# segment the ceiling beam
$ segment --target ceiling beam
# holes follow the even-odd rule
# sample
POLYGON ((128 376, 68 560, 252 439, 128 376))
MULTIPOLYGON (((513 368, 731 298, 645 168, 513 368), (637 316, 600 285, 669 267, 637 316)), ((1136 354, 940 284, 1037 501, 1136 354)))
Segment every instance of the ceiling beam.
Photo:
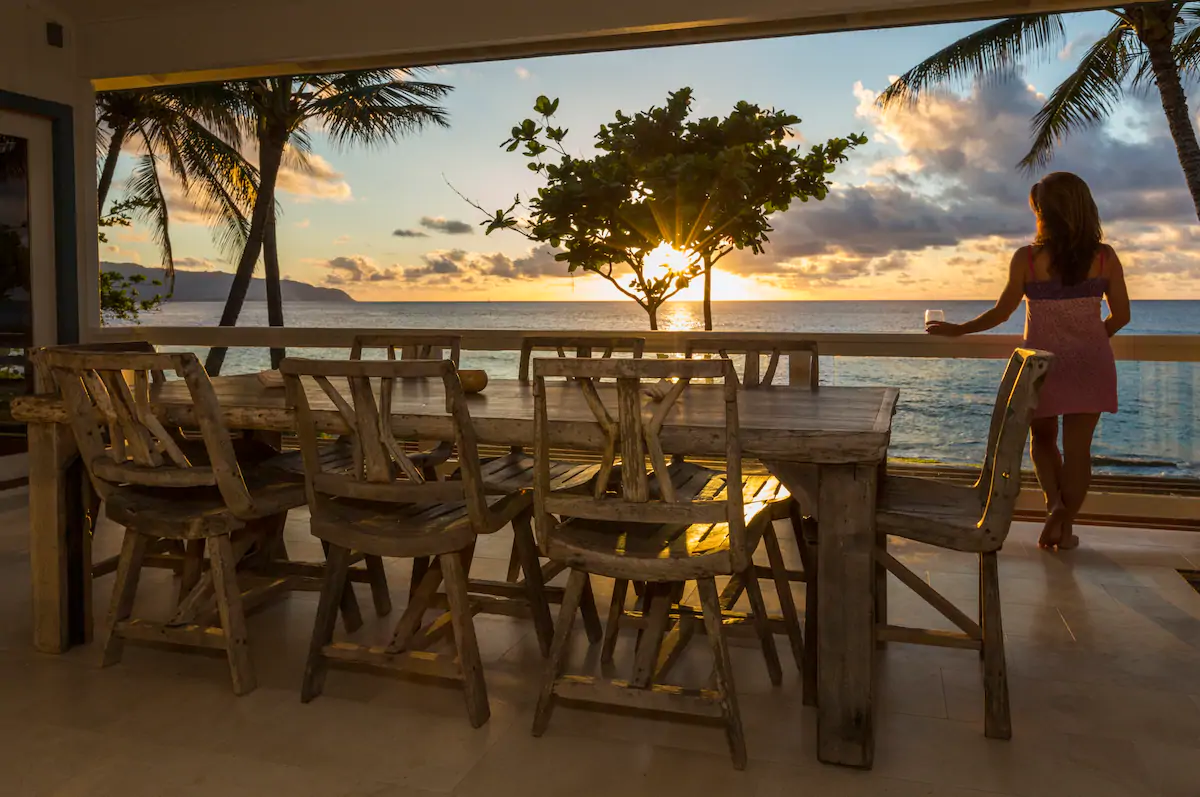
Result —
MULTIPOLYGON (((978 0, 899 7, 885 0, 869 1, 861 10, 762 20, 732 19, 682 20, 670 23, 581 33, 501 39, 502 30, 493 41, 426 47, 418 44, 380 52, 339 56, 322 56, 325 52, 353 51, 354 42, 340 43, 332 33, 323 41, 309 44, 308 50, 321 55, 280 59, 270 57, 271 47, 224 47, 219 44, 206 49, 203 30, 189 38, 187 52, 166 50, 156 61, 184 67, 177 70, 135 74, 119 74, 139 61, 138 50, 123 48, 119 41, 123 28, 132 42, 158 24, 169 31, 181 23, 169 26, 166 11, 160 17, 101 22, 83 26, 87 42, 84 69, 98 91, 372 68, 441 65, 588 52, 606 51, 977 20, 1029 13, 1078 11, 1099 8, 1097 0, 978 0), (194 62, 212 60, 210 65, 194 62)), ((291 51, 305 51, 306 44, 290 41, 291 51)), ((571 9, 575 4, 566 1, 558 7, 571 9)), ((319 36, 321 28, 310 21, 319 36)), ((799 4, 788 3, 793 11, 799 4)))

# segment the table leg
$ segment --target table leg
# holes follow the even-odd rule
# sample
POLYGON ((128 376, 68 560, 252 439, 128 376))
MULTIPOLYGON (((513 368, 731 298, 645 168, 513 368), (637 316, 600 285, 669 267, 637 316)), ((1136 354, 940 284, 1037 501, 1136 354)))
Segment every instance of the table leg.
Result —
POLYGON ((29 461, 29 487, 30 559, 33 597, 34 646, 40 652, 61 653, 73 645, 85 643, 91 636, 89 545, 86 544, 82 489, 82 471, 72 435, 68 427, 57 424, 30 423, 28 427, 29 461))
POLYGON ((873 564, 874 526, 877 475, 875 467, 866 465, 822 465, 819 491, 818 600, 818 758, 823 762, 865 768, 872 767, 874 750, 873 709, 874 688, 875 576, 873 564))

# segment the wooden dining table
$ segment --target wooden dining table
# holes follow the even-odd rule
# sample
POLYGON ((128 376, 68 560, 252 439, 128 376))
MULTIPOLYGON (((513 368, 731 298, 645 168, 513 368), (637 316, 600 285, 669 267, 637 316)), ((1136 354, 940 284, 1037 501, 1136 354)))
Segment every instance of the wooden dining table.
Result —
MULTIPOLYGON (((823 762, 866 768, 873 764, 873 727, 876 589, 874 512, 879 466, 886 458, 898 392, 894 388, 825 386, 818 388, 779 386, 741 391, 738 398, 743 455, 760 461, 800 499, 803 513, 818 517, 818 757, 823 762)), ((61 399, 47 393, 14 399, 13 416, 29 425, 31 560, 34 601, 34 642, 39 651, 60 652, 90 639, 90 550, 84 525, 83 474, 61 399)), ((531 447, 534 437, 532 385, 517 381, 493 380, 483 392, 467 398, 479 443, 531 447)), ((691 456, 722 456, 725 450, 724 404, 719 386, 698 385, 681 399, 663 426, 661 437, 665 450, 691 456)), ((255 374, 212 379, 228 428, 289 433, 296 425, 282 390, 264 383, 255 374)), ((440 386, 414 379, 398 386, 394 392, 392 421, 395 434, 413 439, 452 439, 452 428, 440 386)), ((547 385, 553 439, 560 445, 600 449, 604 439, 577 386, 567 382, 547 385)), ((151 401, 162 422, 186 428, 196 425, 187 388, 178 380, 155 386, 151 401)), ((308 388, 318 427, 334 433, 346 431, 334 406, 315 384, 308 388)))

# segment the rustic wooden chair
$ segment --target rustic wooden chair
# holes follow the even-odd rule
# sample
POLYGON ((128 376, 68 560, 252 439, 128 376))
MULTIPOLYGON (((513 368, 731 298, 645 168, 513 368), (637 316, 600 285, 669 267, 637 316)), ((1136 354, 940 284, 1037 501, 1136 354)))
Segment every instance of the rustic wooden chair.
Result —
POLYGON ((730 360, 732 354, 742 355, 744 359, 742 386, 748 388, 773 386, 783 355, 788 357, 789 383, 798 376, 806 376, 809 387, 814 390, 819 389, 819 365, 818 346, 815 341, 800 341, 790 340, 779 343, 751 338, 745 339, 734 339, 724 338, 718 341, 695 338, 685 340, 685 357, 690 359, 697 354, 717 354, 720 358, 730 360), (761 359, 764 355, 768 357, 766 369, 762 369, 761 359))
MULTIPOLYGON (((803 569, 799 570, 786 568, 778 536, 772 524, 764 530, 763 541, 770 565, 756 567, 757 576, 774 582, 783 617, 772 618, 774 626, 788 633, 795 663, 804 678, 805 702, 815 703, 815 649, 807 650, 790 586, 791 582, 806 583, 810 581, 809 573, 815 572, 815 549, 811 543, 806 543, 803 534, 802 507, 796 497, 785 492, 780 500, 773 504, 774 520, 790 520, 803 569)), ((756 339, 723 338, 719 341, 691 338, 684 341, 685 355, 689 360, 698 355, 715 355, 730 362, 734 355, 742 355, 744 362, 741 386, 747 389, 769 388, 774 385, 782 357, 787 355, 790 380, 802 375, 811 390, 819 389, 819 364, 818 347, 815 341, 789 341, 778 343, 756 339), (764 354, 768 358, 765 370, 761 368, 764 354)), ((722 592, 722 606, 733 606, 745 588, 740 576, 733 576, 722 592)), ((683 457, 675 457, 672 467, 695 468, 696 464, 686 463, 683 457)), ((810 627, 814 618, 810 612, 805 625, 810 627)), ((815 467, 812 476, 815 485, 815 467)))
MULTIPOLYGON (((330 660, 362 664, 382 669, 461 680, 471 723, 477 728, 489 719, 489 707, 472 617, 480 607, 468 599, 467 575, 476 537, 512 523, 525 560, 536 564, 536 551, 530 524, 531 497, 528 492, 486 496, 480 474, 475 433, 457 372, 451 361, 323 361, 288 358, 281 364, 290 403, 296 410, 313 534, 328 544, 330 565, 323 585, 301 695, 306 703, 321 693, 330 660), (436 562, 424 573, 398 623, 390 643, 381 648, 333 641, 336 613, 354 552, 399 558, 436 557, 436 562), (397 380, 426 379, 440 399, 443 392, 460 460, 459 478, 440 481, 426 479, 393 434, 391 406, 397 380), (321 460, 317 434, 332 425, 351 439, 355 464, 351 470, 326 470, 321 460), (449 611, 422 628, 423 620, 444 580, 449 611), (431 653, 427 648, 450 626, 458 656, 431 653)), ((553 622, 544 598, 531 601, 538 633, 549 634, 553 622)))
POLYGON ((736 375, 728 361, 543 359, 535 363, 535 512, 539 543, 546 555, 571 569, 533 727, 534 736, 545 732, 556 697, 719 719, 724 723, 735 767, 745 767, 746 751, 715 577, 743 574, 753 611, 752 618, 773 683, 781 683, 781 669, 757 578, 750 576, 750 555, 771 518, 765 476, 742 478, 736 375), (621 601, 630 581, 643 582, 651 596, 644 631, 636 652, 632 677, 627 681, 604 681, 562 674, 575 613, 591 573, 616 579, 614 603, 621 601), (665 423, 685 392, 694 400, 702 392, 722 404, 727 470, 683 482, 673 479, 663 449, 667 444, 686 448, 688 442, 663 435, 665 423), (688 689, 658 682, 660 650, 671 619, 693 624, 698 618, 673 604, 681 583, 696 580, 701 601, 700 615, 716 660, 716 689, 688 689), (565 436, 572 440, 602 439, 601 469, 591 496, 551 492, 550 451, 565 436), (549 405, 589 411, 594 419, 551 417, 549 405), (573 381, 553 385, 554 390, 577 391, 577 395, 547 399, 547 378, 563 377, 573 381), (721 385, 691 387, 692 379, 716 378, 721 385), (609 481, 619 454, 621 462, 615 485, 609 481), (604 401, 615 392, 616 418, 604 401), (597 382, 615 378, 615 388, 597 382), (678 381, 645 384, 643 379, 678 381))
POLYGON ((615 353, 628 353, 633 359, 642 359, 645 347, 645 339, 639 337, 615 336, 571 337, 557 336, 533 336, 523 338, 522 343, 518 379, 527 384, 530 380, 530 368, 534 350, 554 351, 559 358, 575 357, 580 358, 593 358, 593 352, 600 351, 599 357, 605 359, 612 358, 615 353))
POLYGON ((241 695, 254 690, 256 682, 249 654, 244 612, 290 588, 289 578, 271 578, 243 593, 235 569, 241 557, 280 528, 287 511, 305 503, 301 480, 267 460, 248 467, 239 462, 209 378, 193 354, 90 352, 50 349, 39 354, 41 365, 51 372, 69 410, 71 425, 94 490, 104 503, 107 516, 126 529, 118 563, 112 601, 100 646, 103 667, 120 661, 126 639, 226 650, 235 693, 241 695), (173 616, 165 623, 130 618, 139 578, 149 543, 162 538, 184 541, 199 554, 184 565, 180 592, 173 616), (202 441, 200 447, 163 427, 151 406, 151 388, 168 371, 182 377, 189 390, 202 441), (211 566, 201 573, 204 548, 208 549, 211 566))
POLYGON ((880 543, 874 552, 878 562, 956 626, 959 632, 934 631, 889 625, 885 605, 876 613, 878 640, 977 649, 984 661, 985 715, 985 736, 1004 739, 1012 737, 1002 624, 997 555, 1009 532, 1020 487, 1020 471, 1024 449, 1041 386, 1052 362, 1052 354, 1018 348, 1011 357, 1003 377, 992 414, 985 457, 979 479, 971 487, 924 478, 889 476, 883 482, 876 518, 880 543), (888 534, 942 548, 978 554, 980 591, 977 623, 887 551, 888 534))

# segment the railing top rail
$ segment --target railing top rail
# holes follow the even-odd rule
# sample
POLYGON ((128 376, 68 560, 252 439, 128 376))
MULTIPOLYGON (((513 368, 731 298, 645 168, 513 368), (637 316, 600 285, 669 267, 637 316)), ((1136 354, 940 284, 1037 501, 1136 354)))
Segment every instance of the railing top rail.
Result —
MULTIPOLYGON (((556 336, 583 339, 607 339, 617 332, 633 334, 646 340, 646 352, 665 353, 682 352, 686 340, 760 339, 766 342, 815 341, 824 356, 1006 359, 1022 342, 1019 335, 986 334, 956 338, 934 337, 919 332, 892 334, 868 333, 797 333, 732 331, 728 332, 608 330, 528 330, 308 328, 230 327, 169 327, 137 326, 90 329, 89 341, 140 340, 158 345, 203 347, 216 346, 318 348, 349 348, 356 335, 439 334, 460 335, 464 351, 519 351, 523 338, 556 336)), ((1200 335, 1129 335, 1115 335, 1112 346, 1118 360, 1200 362, 1200 335)))

